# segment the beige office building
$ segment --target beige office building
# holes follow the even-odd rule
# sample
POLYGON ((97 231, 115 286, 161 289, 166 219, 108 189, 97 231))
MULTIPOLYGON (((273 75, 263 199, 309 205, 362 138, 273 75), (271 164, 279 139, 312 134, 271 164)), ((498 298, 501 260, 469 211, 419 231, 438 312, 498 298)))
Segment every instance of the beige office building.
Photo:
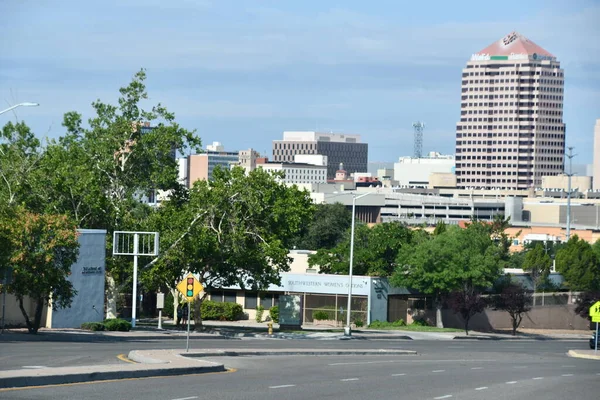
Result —
POLYGON ((555 56, 518 33, 514 32, 473 55, 462 72, 461 118, 457 125, 456 140, 456 164, 457 186, 461 188, 482 188, 523 189, 542 186, 542 177, 563 173, 565 142, 565 126, 563 119, 564 72, 555 56))

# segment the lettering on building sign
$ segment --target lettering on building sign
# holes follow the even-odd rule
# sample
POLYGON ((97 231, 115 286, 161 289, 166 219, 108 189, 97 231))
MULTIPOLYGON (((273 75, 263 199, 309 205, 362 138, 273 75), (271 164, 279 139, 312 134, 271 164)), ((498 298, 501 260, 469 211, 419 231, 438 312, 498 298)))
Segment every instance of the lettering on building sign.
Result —
POLYGON ((510 34, 503 38, 503 42, 505 46, 508 45, 513 42, 517 38, 517 34, 514 32, 510 34))
POLYGON ((480 53, 482 54, 474 54, 471 56, 471 60, 474 61, 483 61, 490 60, 490 55, 485 53, 480 53))
POLYGON ((524 60, 528 59, 528 55, 526 54, 521 54, 511 53, 508 58, 510 60, 524 60))
POLYGON ((96 267, 83 267, 82 272, 83 275, 89 275, 102 274, 103 272, 103 268, 100 266, 96 267))
MULTIPOLYGON (((288 286, 305 286, 318 288, 318 287, 341 288, 347 288, 349 283, 331 282, 308 281, 294 280, 288 280, 287 282, 288 286)), ((365 287, 365 284, 361 283, 353 283, 352 286, 354 288, 361 289, 365 287)))

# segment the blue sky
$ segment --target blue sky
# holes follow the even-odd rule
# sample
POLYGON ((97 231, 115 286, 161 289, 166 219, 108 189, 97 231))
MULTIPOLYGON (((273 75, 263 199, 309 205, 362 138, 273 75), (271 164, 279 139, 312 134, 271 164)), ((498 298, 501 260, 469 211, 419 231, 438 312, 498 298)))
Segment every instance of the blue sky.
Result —
MULTIPOLYGON (((96 99, 114 103, 119 90, 141 66, 147 69, 150 100, 166 104, 185 128, 196 129, 205 144, 220 140, 229 151, 251 147, 270 155, 272 139, 280 139, 284 130, 317 130, 360 134, 369 145, 369 161, 393 161, 412 152, 412 122, 425 121, 424 150, 454 153, 455 124, 459 118, 461 70, 471 55, 515 29, 557 56, 565 70, 565 121, 567 125, 567 145, 576 146, 577 164, 592 162, 593 127, 600 111, 600 0, 457 1, 294 1, 272 0, 239 1, 183 0, 110 0, 96 1, 0 0, 0 24, 3 38, 0 42, 0 107, 20 101, 39 101, 40 107, 18 109, 17 117, 28 122, 40 137, 58 137, 64 132, 61 124, 63 112, 75 110, 90 118, 90 103, 96 99)), ((1 124, 15 115, 1 115, 1 124)))

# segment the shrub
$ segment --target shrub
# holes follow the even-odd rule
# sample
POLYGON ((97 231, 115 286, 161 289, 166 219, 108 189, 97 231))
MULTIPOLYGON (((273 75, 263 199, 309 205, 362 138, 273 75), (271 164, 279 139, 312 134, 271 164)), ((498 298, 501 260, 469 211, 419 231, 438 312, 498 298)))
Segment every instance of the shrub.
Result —
POLYGON ((104 326, 106 330, 111 331, 121 331, 125 332, 130 331, 131 327, 131 323, 125 320, 121 319, 108 319, 104 321, 104 326))
POLYGON ((399 327, 406 326, 406 322, 402 319, 400 319, 394 322, 389 322, 376 320, 372 322, 369 326, 369 328, 375 328, 373 329, 382 328, 399 327))
POLYGON ((103 323, 101 322, 86 322, 81 325, 81 329, 93 331, 104 331, 105 327, 103 323))
POLYGON ((357 328, 359 327, 363 327, 364 323, 362 320, 355 320, 354 323, 357 328))
POLYGON ((261 305, 260 305, 256 307, 256 322, 262 322, 263 318, 263 315, 265 310, 263 306, 261 305))
POLYGON ((237 303, 228 303, 216 302, 208 300, 202 301, 201 310, 201 315, 203 320, 224 320, 231 321, 239 319, 242 314, 243 316, 243 309, 241 305, 237 303))
POLYGON ((269 312, 270 314, 271 320, 276 323, 279 323, 279 307, 277 306, 272 306, 269 312))
POLYGON ((319 310, 313 313, 313 319, 316 320, 328 320, 329 318, 329 316, 327 312, 325 311, 319 310))
POLYGON ((169 290, 169 292, 165 294, 164 305, 164 307, 162 311, 162 315, 166 317, 173 318, 174 318, 173 312, 174 308, 174 299, 172 294, 169 290))
POLYGON ((411 324, 411 325, 416 326, 429 326, 429 324, 423 319, 415 319, 411 324))

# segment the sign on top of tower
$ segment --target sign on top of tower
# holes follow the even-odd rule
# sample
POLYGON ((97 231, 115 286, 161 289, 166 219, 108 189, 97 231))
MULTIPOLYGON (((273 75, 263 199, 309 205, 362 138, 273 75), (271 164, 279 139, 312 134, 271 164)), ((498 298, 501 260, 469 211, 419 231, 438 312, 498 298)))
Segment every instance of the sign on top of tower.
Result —
POLYGON ((515 31, 510 33, 499 40, 493 43, 482 50, 472 55, 471 61, 492 60, 517 60, 521 59, 542 60, 555 60, 555 56, 543 48, 519 33, 515 31))

